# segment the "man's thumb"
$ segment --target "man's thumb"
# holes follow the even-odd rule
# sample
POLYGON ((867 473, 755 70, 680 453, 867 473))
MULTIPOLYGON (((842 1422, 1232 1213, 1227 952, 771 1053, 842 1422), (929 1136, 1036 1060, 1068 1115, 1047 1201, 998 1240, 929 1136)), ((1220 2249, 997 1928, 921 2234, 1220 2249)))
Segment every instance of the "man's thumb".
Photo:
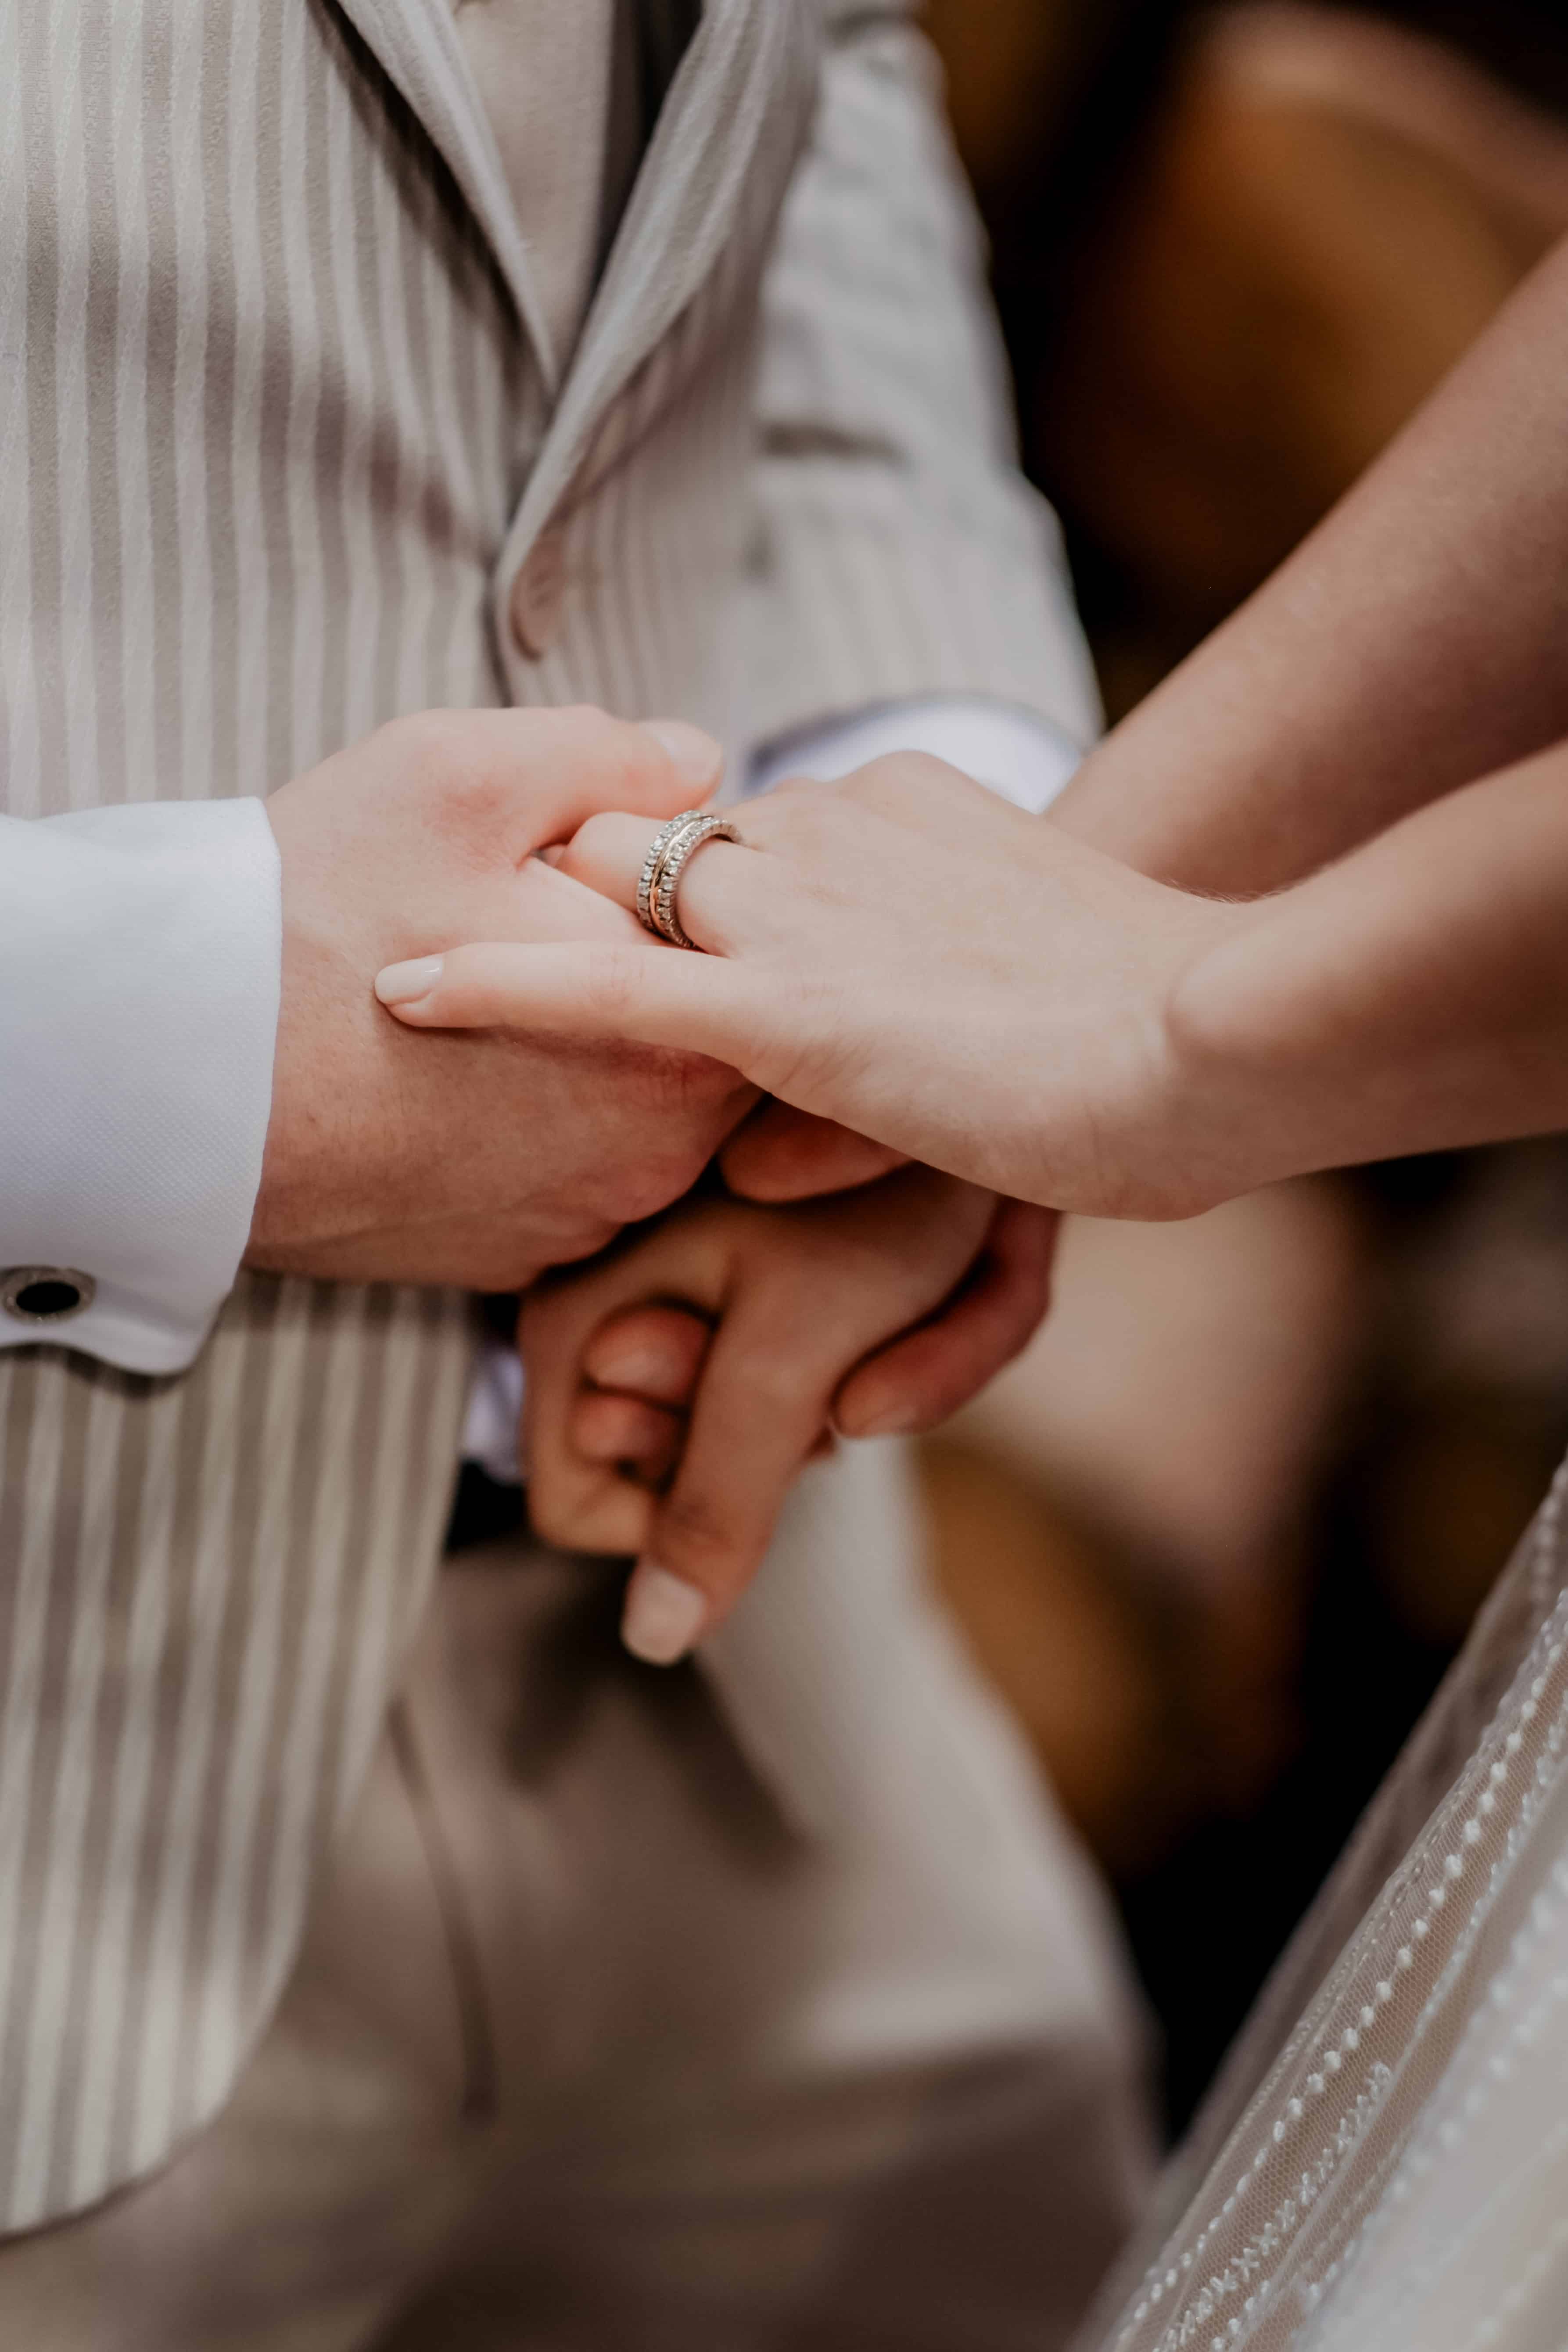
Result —
POLYGON ((660 745, 695 804, 706 800, 718 789, 725 761, 721 745, 704 730, 684 720, 658 719, 640 722, 644 730, 660 745))

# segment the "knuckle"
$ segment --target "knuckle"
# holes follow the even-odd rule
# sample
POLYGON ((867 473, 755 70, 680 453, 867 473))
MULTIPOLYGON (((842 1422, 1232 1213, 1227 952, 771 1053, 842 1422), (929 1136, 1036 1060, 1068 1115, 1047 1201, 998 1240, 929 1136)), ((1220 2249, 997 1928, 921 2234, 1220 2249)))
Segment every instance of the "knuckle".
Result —
POLYGON ((608 942, 595 950, 584 981, 584 993, 594 1017, 611 1028, 616 1027, 636 1005, 643 950, 608 942))
POLYGON ((789 823, 799 810, 809 807, 823 797, 823 786, 807 776, 791 776, 772 786, 763 796, 748 804, 745 814, 749 829, 758 824, 776 825, 789 823))
MULTIPOLYGON (((703 1056, 665 1049, 637 1047, 617 1052, 612 1062, 626 1132, 637 1140, 603 1171, 594 1197, 620 1222, 637 1222, 668 1206, 693 1185, 729 1129, 736 1123, 750 1097, 735 1075, 703 1056)), ((614 1007, 617 989, 636 994, 638 949, 607 948, 588 979, 597 1014, 614 1007), (611 992, 597 994, 602 984, 611 992)))
POLYGON ((805 784, 789 790, 789 796, 781 803, 778 816, 778 831, 785 845, 803 850, 820 850, 829 847, 844 830, 847 812, 842 788, 813 784, 805 784))
POLYGON ((459 745, 442 780, 443 814, 448 821, 457 817, 468 831, 488 834, 506 822, 515 804, 515 788, 502 773, 489 768, 474 758, 472 746, 459 745))
POLYGON ((637 736, 633 730, 594 705, 579 704, 563 707, 554 713, 558 751, 574 766, 594 772, 602 788, 613 795, 625 793, 637 772, 637 736))
POLYGON ((509 814, 515 796, 503 767, 496 762, 493 738, 484 723, 492 714, 447 710, 427 710, 390 722, 388 732, 395 737, 397 761, 415 787, 425 796, 434 824, 441 828, 443 847, 450 849, 455 827, 458 835, 489 835, 509 814))
POLYGON ((558 707, 554 714, 555 723, 562 735, 574 747, 584 749, 618 736, 619 725, 599 707, 584 702, 558 707))
POLYGON ((446 782, 463 763, 467 750, 463 714, 444 709, 426 709, 391 720, 381 731, 400 760, 426 782, 446 782))
POLYGON ((806 778, 787 780, 772 787, 763 797, 747 803, 742 815, 745 840, 752 848, 779 850, 801 847, 818 836, 835 796, 833 789, 806 778))
POLYGON ((973 783, 947 762, 931 754, 912 751, 889 754, 868 764, 851 782, 851 793, 860 806, 874 813, 914 808, 930 809, 949 803, 971 788, 973 783))

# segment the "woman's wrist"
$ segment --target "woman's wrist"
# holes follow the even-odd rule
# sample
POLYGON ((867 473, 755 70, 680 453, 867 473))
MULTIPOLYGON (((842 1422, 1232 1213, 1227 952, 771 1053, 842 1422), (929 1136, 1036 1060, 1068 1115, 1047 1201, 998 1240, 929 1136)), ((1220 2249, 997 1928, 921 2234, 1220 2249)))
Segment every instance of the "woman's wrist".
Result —
POLYGON ((1385 919, 1379 909, 1363 908, 1352 861, 1285 891, 1233 909, 1236 918, 1187 964, 1171 995, 1168 1018, 1171 1058, 1195 1108, 1205 1158, 1228 1196, 1288 1177, 1420 1148, 1405 1091, 1414 1073, 1391 1047, 1378 1008, 1393 976, 1384 967, 1385 919))
POLYGON ((1233 936, 1205 950, 1183 973, 1171 1002, 1172 1053, 1216 1111, 1224 1133, 1242 1125, 1256 1140, 1257 1179, 1547 1131, 1568 1118, 1568 743, 1440 799, 1291 889, 1245 910, 1233 936))
POLYGON ((1213 1205, 1323 1163, 1324 1090, 1333 1084, 1327 1055, 1305 1035, 1300 1007, 1286 1001, 1277 961, 1284 912, 1293 892, 1248 903, 1213 903, 1214 920, 1176 974, 1164 1005, 1163 1041, 1173 1142, 1187 1165, 1201 1208, 1213 1205))

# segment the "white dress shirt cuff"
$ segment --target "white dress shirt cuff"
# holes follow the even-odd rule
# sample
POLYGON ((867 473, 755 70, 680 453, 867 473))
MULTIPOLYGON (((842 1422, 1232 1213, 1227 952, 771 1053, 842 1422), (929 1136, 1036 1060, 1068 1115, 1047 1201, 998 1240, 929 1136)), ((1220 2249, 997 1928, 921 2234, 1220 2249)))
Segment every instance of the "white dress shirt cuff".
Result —
POLYGON ((118 805, 47 820, 0 819, 0 1348, 55 1339, 122 1369, 161 1375, 184 1370, 196 1355, 237 1272, 252 1218, 269 1114, 282 956, 279 858, 262 802, 252 800, 118 805), (69 1309, 68 1289, 78 1276, 86 1302, 69 1309))
POLYGON ((1086 748, 1055 722, 1028 709, 980 697, 952 695, 888 704, 813 723, 760 748, 751 758, 744 789, 748 798, 793 775, 834 782, 871 761, 897 751, 917 751, 945 760, 1031 814, 1044 813, 1086 756, 1086 748))

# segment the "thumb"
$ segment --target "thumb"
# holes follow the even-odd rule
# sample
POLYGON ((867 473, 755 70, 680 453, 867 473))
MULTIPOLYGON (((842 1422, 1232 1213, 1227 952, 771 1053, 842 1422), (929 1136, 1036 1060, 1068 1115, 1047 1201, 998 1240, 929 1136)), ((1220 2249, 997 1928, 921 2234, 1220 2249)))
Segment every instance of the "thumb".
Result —
POLYGON ((658 719, 640 724, 619 720, 590 707, 499 712, 493 721, 506 748, 512 777, 522 788, 518 809, 526 831, 527 849, 568 840, 589 817, 609 810, 664 818, 705 803, 720 786, 723 769, 722 746, 702 730, 680 720, 658 719))
POLYGON ((404 1024, 421 1028, 497 1028, 539 1033, 585 1042, 618 1040, 703 1053, 749 1075, 769 1063, 778 1034, 777 986, 736 961, 650 944, 587 941, 547 945, 478 944, 384 968, 375 979, 376 996, 404 1024))
POLYGON ((670 799, 683 793, 686 799, 669 814, 680 814, 681 807, 704 804, 719 789, 724 772, 724 751, 717 740, 697 726, 679 719, 652 719, 639 722, 634 731, 644 739, 651 740, 664 756, 668 776, 647 770, 647 785, 656 797, 655 803, 637 802, 637 806, 651 806, 655 814, 664 814, 670 799))

